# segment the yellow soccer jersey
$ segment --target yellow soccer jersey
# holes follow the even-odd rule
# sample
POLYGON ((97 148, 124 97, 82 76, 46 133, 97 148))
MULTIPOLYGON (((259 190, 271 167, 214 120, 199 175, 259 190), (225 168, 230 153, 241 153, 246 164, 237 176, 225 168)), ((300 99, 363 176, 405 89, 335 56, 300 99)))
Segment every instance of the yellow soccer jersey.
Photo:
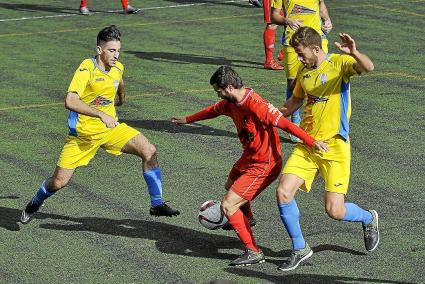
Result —
POLYGON ((299 98, 308 99, 304 108, 304 113, 301 127, 308 133, 317 140, 327 140, 338 134, 347 140, 349 132, 349 121, 351 113, 350 82, 350 77, 357 73, 353 67, 355 59, 348 55, 330 54, 324 62, 317 69, 310 69, 301 67, 297 75, 297 82, 294 90, 293 95, 299 98))
MULTIPOLYGON (((301 25, 310 27, 314 29, 324 38, 326 37, 321 29, 321 20, 319 12, 319 0, 273 0, 272 7, 278 9, 284 9, 284 13, 286 18, 295 19, 303 21, 301 25)), ((293 35, 296 32, 287 25, 285 28, 285 38, 282 43, 285 45, 289 45, 290 40, 293 35)))
MULTIPOLYGON (((99 69, 97 65, 95 57, 83 61, 76 71, 67 92, 77 93, 82 101, 91 107, 95 108, 113 117, 117 117, 115 106, 115 99, 120 82, 121 82, 124 70, 124 66, 119 62, 107 72, 99 69)), ((96 137, 108 130, 105 124, 98 118, 88 116, 71 111, 68 118, 69 135, 92 139, 96 139, 96 137)))

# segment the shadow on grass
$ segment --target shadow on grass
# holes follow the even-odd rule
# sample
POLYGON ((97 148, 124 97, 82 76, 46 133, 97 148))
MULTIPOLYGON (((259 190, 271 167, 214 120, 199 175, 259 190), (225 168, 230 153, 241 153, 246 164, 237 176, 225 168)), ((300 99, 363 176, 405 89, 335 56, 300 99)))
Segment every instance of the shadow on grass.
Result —
POLYGON ((36 4, 18 4, 0 3, 0 8, 9 9, 11 10, 22 11, 34 12, 39 11, 57 13, 75 14, 79 14, 78 7, 79 9, 78 2, 77 4, 75 8, 76 9, 71 9, 68 7, 64 7, 48 5, 36 4))
POLYGON ((331 275, 305 274, 290 274, 282 272, 282 275, 271 275, 260 271, 241 268, 226 268, 225 270, 226 272, 246 277, 251 277, 257 279, 266 280, 273 283, 297 283, 320 284, 347 283, 353 283, 351 282, 360 283, 403 283, 410 284, 412 283, 380 279, 369 278, 361 277, 351 277, 331 275))
MULTIPOLYGON (((194 257, 201 257, 233 260, 237 255, 220 251, 227 249, 241 249, 242 245, 237 238, 228 236, 199 231, 174 225, 158 222, 146 220, 120 219, 113 219, 94 217, 72 217, 55 214, 50 214, 41 212, 35 214, 33 222, 38 222, 49 219, 49 223, 43 223, 38 226, 41 228, 51 230, 90 232, 113 236, 122 236, 132 238, 148 239, 156 241, 156 247, 161 252, 169 254, 184 255, 194 257)), ((0 227, 10 231, 20 231, 19 222, 21 211, 19 210, 0 206, 0 227)), ((361 255, 359 252, 349 249, 337 246, 329 245, 321 245, 313 248, 315 252, 330 250, 352 254, 361 255)), ((262 246, 261 247, 267 257, 277 257, 289 255, 290 250, 276 252, 266 247, 262 246)), ((267 261, 273 263, 277 266, 281 263, 281 260, 270 259, 267 261)))
POLYGON ((172 123, 168 120, 132 120, 120 119, 120 122, 123 122, 133 127, 138 128, 156 131, 162 132, 173 133, 185 133, 202 135, 221 136, 225 136, 234 138, 238 138, 237 137, 236 133, 211 127, 197 123, 195 123, 184 125, 177 125, 172 123))
POLYGON ((167 62, 175 64, 205 64, 217 66, 223 65, 227 65, 235 67, 243 67, 248 68, 263 69, 263 63, 256 62, 244 60, 226 59, 228 58, 222 57, 209 56, 190 54, 180 53, 160 52, 130 51, 126 51, 126 53, 134 55, 139 58, 152 61, 158 61, 167 62))
MULTIPOLYGON (((177 125, 172 123, 168 120, 136 120, 120 119, 120 121, 129 125, 135 128, 145 129, 150 130, 162 132, 173 133, 184 133, 201 135, 220 136, 224 136, 234 138, 238 138, 236 132, 234 132, 218 129, 208 126, 197 123, 193 123, 184 125, 177 125)), ((279 136, 281 143, 290 144, 297 144, 286 137, 279 136)))

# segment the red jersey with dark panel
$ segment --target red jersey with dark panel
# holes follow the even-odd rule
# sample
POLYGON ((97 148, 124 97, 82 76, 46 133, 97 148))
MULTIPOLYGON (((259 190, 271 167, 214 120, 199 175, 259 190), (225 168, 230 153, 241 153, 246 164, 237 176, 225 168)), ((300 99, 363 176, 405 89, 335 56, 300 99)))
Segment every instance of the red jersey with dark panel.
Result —
POLYGON ((273 114, 268 111, 268 101, 262 97, 250 88, 246 88, 245 94, 242 100, 236 103, 231 103, 226 100, 222 100, 192 115, 185 117, 188 124, 196 121, 215 118, 220 115, 225 115, 231 117, 237 129, 238 135, 244 151, 242 156, 250 162, 258 162, 281 161, 281 150, 279 136, 274 126, 278 127, 298 137, 311 147, 315 140, 300 128, 289 121, 279 112, 273 114))

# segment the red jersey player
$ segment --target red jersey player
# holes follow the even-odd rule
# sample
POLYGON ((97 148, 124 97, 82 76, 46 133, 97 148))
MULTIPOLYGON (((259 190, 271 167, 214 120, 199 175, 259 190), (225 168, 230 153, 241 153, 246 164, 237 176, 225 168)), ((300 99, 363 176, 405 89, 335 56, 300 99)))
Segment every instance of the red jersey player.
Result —
MULTIPOLYGON (((135 8, 130 5, 129 6, 128 0, 121 0, 122 6, 124 13, 129 14, 134 14, 138 12, 140 10, 136 8, 135 8)), ((90 15, 92 14, 90 10, 88 8, 88 0, 81 0, 80 7, 80 14, 85 15, 90 15)))
POLYGON ((282 168, 281 148, 278 133, 274 125, 298 137, 309 146, 320 151, 326 151, 327 147, 324 142, 315 140, 303 130, 289 121, 280 112, 271 114, 268 110, 269 103, 252 89, 245 87, 239 75, 229 66, 221 66, 211 77, 210 82, 217 94, 222 100, 192 115, 172 117, 171 122, 179 124, 191 123, 196 121, 214 118, 220 115, 230 116, 236 126, 239 138, 243 148, 243 153, 241 157, 234 165, 230 172, 225 187, 227 191, 222 200, 221 206, 231 225, 246 248, 246 252, 229 264, 239 266, 254 264, 264 262, 264 255, 257 245, 251 229, 249 220, 254 217, 250 207, 250 202, 278 177, 282 168))

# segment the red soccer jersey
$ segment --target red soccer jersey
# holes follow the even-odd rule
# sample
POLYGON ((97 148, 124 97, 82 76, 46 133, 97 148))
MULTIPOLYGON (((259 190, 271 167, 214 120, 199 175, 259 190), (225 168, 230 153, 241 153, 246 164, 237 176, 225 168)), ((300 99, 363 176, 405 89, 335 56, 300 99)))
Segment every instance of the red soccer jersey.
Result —
POLYGON ((225 115, 231 117, 237 129, 238 136, 242 144, 244 158, 251 162, 256 162, 281 161, 281 153, 280 140, 277 131, 274 126, 276 126, 293 134, 302 139, 310 147, 315 140, 298 127, 290 122, 279 112, 273 114, 268 111, 268 101, 263 98, 252 89, 246 88, 245 94, 242 100, 236 103, 231 103, 226 100, 222 100, 192 115, 185 117, 188 124, 196 121, 214 118, 220 115, 225 115))

